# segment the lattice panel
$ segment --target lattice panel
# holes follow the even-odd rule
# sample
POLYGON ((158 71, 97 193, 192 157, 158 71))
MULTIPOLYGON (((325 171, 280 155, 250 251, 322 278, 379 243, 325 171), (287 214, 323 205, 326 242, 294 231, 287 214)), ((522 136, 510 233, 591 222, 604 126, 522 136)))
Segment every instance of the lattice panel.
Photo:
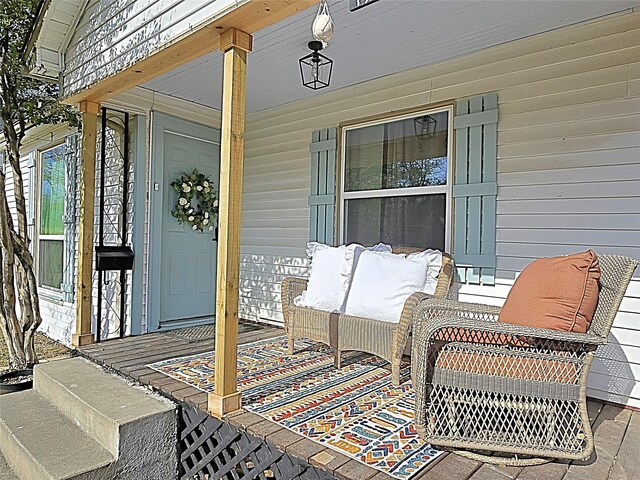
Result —
POLYGON ((434 437, 463 441, 468 438, 472 438, 476 441, 494 447, 503 446, 526 445, 530 448, 548 448, 552 446, 570 453, 579 452, 584 448, 585 433, 582 429, 578 403, 560 400, 520 395, 502 394, 457 388, 443 385, 434 385, 431 394, 432 402, 428 414, 428 431, 434 437))
POLYGON ((270 480, 276 479, 280 480, 297 479, 322 480, 334 479, 331 475, 293 458, 269 444, 249 434, 183 403, 180 410, 178 438, 179 458, 179 472, 178 477, 182 480, 215 480, 219 479, 238 480, 249 480, 253 479, 270 480))

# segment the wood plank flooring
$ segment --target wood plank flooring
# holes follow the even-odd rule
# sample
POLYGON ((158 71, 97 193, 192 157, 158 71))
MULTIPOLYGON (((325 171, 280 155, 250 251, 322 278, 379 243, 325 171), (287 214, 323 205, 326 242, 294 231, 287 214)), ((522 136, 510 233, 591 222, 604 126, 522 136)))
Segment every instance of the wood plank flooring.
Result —
MULTIPOLYGON (((594 430, 596 451, 587 462, 554 462, 538 466, 520 468, 495 466, 464 458, 451 453, 445 454, 431 464, 412 480, 623 480, 640 479, 640 456, 637 451, 640 440, 640 412, 604 404, 600 401, 589 400, 589 412, 594 430)), ((189 404, 206 412, 207 394, 199 390, 146 367, 148 363, 214 350, 214 338, 189 340, 169 333, 154 333, 141 336, 106 341, 80 348, 80 354, 95 362, 151 388, 172 399, 189 404)), ((340 480, 391 480, 391 477, 285 429, 252 413, 242 411, 227 417, 229 423, 273 444, 278 448, 317 467, 329 471, 340 480)), ((252 324, 246 324, 253 327, 238 335, 240 344, 283 335, 283 329, 261 325, 258 329, 252 324)))

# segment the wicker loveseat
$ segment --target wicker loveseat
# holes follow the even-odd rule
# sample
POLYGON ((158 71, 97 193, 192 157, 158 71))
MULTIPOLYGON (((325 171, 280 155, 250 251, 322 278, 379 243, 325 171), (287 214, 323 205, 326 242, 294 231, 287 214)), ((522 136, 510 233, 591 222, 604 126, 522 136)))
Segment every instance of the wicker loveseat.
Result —
POLYGON ((599 255, 600 285, 594 317, 586 333, 569 332, 498 322, 500 308, 438 299, 422 300, 415 310, 412 355, 412 373, 416 397, 415 420, 418 432, 427 441, 437 447, 478 450, 489 455, 460 451, 456 453, 483 461, 512 465, 528 465, 546 462, 547 458, 582 459, 589 457, 593 449, 593 437, 586 407, 586 386, 589 370, 598 346, 605 344, 613 321, 638 261, 632 258, 611 255, 599 255), (510 458, 490 455, 494 452, 510 453, 510 458), (517 456, 534 456, 524 460, 517 456))
MULTIPOLYGON (((295 277, 286 277, 281 284, 281 301, 285 328, 288 338, 289 354, 294 354, 294 338, 308 338, 332 346, 336 352, 336 367, 340 367, 341 357, 340 352, 348 350, 356 350, 373 354, 390 362, 392 369, 392 380, 395 386, 400 383, 400 367, 401 359, 410 335, 414 308, 422 299, 435 297, 446 298, 453 278, 454 266, 452 258, 443 252, 442 265, 438 278, 436 289, 433 296, 425 293, 416 293, 409 297, 405 303, 400 321, 396 323, 387 322, 318 310, 294 305, 294 299, 306 289, 307 279, 295 277)), ((411 247, 393 247, 393 253, 408 254, 424 251, 423 249, 411 247)))

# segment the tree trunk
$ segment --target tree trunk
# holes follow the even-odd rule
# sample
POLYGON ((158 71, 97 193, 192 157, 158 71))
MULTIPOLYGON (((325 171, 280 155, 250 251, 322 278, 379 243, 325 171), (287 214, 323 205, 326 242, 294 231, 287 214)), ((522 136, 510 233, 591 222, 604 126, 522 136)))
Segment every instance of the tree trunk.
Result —
POLYGON ((24 335, 23 344, 27 364, 30 365, 37 363, 37 357, 35 351, 35 347, 34 336, 41 322, 37 284, 33 266, 34 264, 32 255, 23 239, 16 236, 13 240, 15 255, 19 260, 18 271, 22 278, 17 283, 20 297, 24 299, 24 304, 29 305, 31 309, 28 315, 23 313, 22 318, 22 327, 24 335))
POLYGON ((0 325, 9 353, 9 369, 23 369, 30 366, 24 346, 25 334, 16 312, 15 283, 15 271, 16 267, 13 240, 13 227, 6 194, 6 178, 4 173, 0 171, 0 245, 2 253, 1 285, 2 295, 2 303, 0 307, 0 325))
POLYGON ((28 129, 42 125, 69 122, 75 124, 79 118, 72 108, 57 103, 58 85, 40 81, 23 75, 25 64, 23 57, 33 24, 43 3, 38 0, 0 0, 0 115, 3 137, 2 142, 12 169, 14 210, 9 211, 6 189, 6 176, 2 173, 0 182, 0 326, 9 348, 11 365, 15 368, 36 363, 34 347, 34 335, 41 321, 36 277, 34 273, 34 261, 29 249, 30 243, 27 222, 27 212, 23 179, 20 167, 20 150, 22 142, 28 129), (15 226, 12 218, 11 213, 15 213, 15 226))
POLYGON ((0 177, 0 225, 2 232, 0 242, 3 252, 3 278, 2 331, 9 350, 9 363, 11 369, 22 369, 32 367, 37 361, 35 350, 35 333, 41 322, 36 278, 33 270, 34 262, 30 251, 27 225, 26 204, 22 174, 20 169, 19 152, 21 136, 12 126, 4 129, 9 149, 8 156, 12 171, 17 218, 17 232, 14 228, 6 194, 6 177, 2 173, 0 177), (18 317, 16 310, 16 286, 20 308, 20 317, 18 317))

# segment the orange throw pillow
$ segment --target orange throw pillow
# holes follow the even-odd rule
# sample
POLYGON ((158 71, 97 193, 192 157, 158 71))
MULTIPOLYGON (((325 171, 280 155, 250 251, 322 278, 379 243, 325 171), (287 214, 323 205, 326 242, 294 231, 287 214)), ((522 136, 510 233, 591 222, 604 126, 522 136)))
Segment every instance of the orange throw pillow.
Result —
POLYGON ((509 323, 556 330, 586 333, 589 327, 597 305, 599 288, 600 269, 596 253, 589 249, 588 251, 567 256, 538 259, 527 265, 515 282, 499 315, 499 321, 509 323))

